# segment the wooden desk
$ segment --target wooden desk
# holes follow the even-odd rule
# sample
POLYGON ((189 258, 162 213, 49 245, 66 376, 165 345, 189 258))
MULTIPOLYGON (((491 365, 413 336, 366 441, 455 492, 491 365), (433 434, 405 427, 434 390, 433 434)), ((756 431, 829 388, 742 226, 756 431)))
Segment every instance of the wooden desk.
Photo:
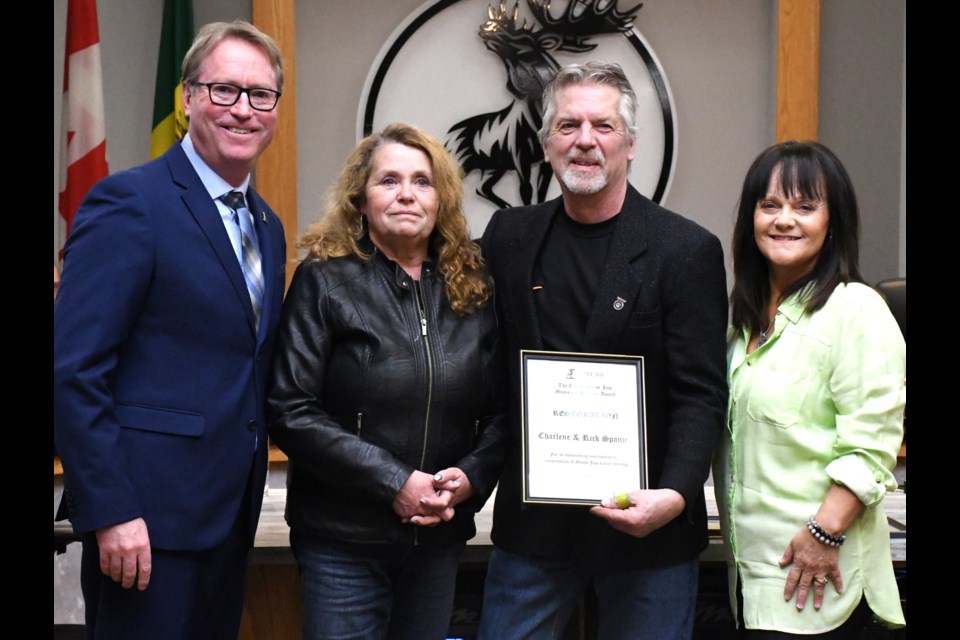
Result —
MULTIPOLYGON (((253 562, 267 564, 293 562, 293 556, 289 549, 289 528, 283 518, 286 491, 273 489, 265 495, 255 545, 253 562)), ((906 564, 906 493, 900 489, 895 492, 886 494, 883 504, 887 514, 891 537, 891 551, 895 565, 902 566, 906 564)), ((712 486, 706 486, 704 490, 707 507, 711 546, 701 554, 701 561, 723 561, 718 512, 712 486)), ((492 522, 494 496, 490 498, 484 509, 476 515, 477 536, 467 543, 472 547, 492 547, 490 533, 492 522)))
MULTIPOLYGON (((239 640, 284 640, 301 637, 301 618, 300 587, 296 564, 289 546, 289 529, 283 517, 286 495, 285 489, 271 488, 265 495, 254 549, 251 553, 246 602, 239 636, 239 640)), ((894 566, 906 567, 906 495, 903 490, 885 495, 884 501, 891 537, 891 550, 894 566)), ((490 538, 493 508, 493 497, 476 517, 478 534, 469 544, 461 562, 466 565, 486 563, 492 546, 490 538)), ((705 486, 705 494, 710 532, 710 545, 701 556, 701 563, 722 564, 724 560, 717 510, 712 486, 705 486)), ((281 463, 286 460, 282 453, 274 449, 271 453, 271 463, 281 463)), ((54 462, 54 477, 63 473, 57 458, 54 462)), ((62 524, 65 534, 70 525, 62 524)))
MULTIPOLYGON (((289 529, 283 517, 286 490, 271 489, 265 496, 249 572, 247 597, 239 639, 244 640, 263 640, 299 638, 301 631, 300 587, 295 562, 289 547, 289 529)), ((891 550, 894 566, 906 567, 906 495, 903 490, 885 495, 884 504, 891 533, 891 550)), ((464 563, 485 563, 492 546, 490 538, 493 508, 493 497, 476 517, 477 536, 469 542, 463 559, 464 563)), ((712 486, 705 486, 705 494, 710 532, 710 546, 700 555, 701 563, 724 563, 723 545, 719 529, 719 519, 712 486)))

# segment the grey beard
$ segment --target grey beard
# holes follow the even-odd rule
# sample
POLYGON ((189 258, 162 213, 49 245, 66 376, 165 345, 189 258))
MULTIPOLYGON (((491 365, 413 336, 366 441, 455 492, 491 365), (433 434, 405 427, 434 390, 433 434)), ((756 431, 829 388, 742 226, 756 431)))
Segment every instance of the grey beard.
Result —
POLYGON ((595 194, 604 188, 607 183, 607 175, 602 171, 595 175, 591 176, 584 175, 578 170, 572 167, 567 167, 559 178, 569 191, 575 194, 584 195, 595 194))

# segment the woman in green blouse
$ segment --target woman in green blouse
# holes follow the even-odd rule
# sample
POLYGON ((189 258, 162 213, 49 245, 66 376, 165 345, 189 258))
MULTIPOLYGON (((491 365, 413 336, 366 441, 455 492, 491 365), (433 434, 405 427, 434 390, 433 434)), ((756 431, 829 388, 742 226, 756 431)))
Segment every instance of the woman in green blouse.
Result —
POLYGON ((730 396, 727 431, 715 464, 716 493, 728 552, 731 603, 747 638, 780 638, 794 634, 830 638, 849 638, 867 623, 870 612, 891 627, 905 624, 890 559, 888 530, 882 504, 883 493, 897 488, 892 472, 902 435, 902 417, 905 400, 905 342, 883 299, 862 282, 858 266, 859 213, 850 177, 834 154, 815 142, 786 142, 767 149, 752 163, 743 185, 733 239, 735 282, 732 294, 732 322, 728 345, 730 396))

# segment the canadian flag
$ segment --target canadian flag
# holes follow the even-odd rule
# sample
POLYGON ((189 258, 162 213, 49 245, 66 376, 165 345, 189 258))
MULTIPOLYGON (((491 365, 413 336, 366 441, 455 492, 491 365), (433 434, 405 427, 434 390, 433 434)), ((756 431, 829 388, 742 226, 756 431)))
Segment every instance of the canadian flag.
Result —
POLYGON ((96 5, 96 0, 68 0, 64 74, 61 124, 59 213, 65 220, 68 236, 75 213, 88 190, 99 180, 108 175, 106 152, 101 63, 96 5))

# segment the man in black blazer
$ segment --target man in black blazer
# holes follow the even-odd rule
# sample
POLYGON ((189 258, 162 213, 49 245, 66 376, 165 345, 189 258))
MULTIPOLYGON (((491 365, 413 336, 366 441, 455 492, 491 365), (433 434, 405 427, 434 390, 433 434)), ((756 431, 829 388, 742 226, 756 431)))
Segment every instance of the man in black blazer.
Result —
POLYGON ((496 499, 492 537, 496 546, 489 565, 480 638, 557 638, 591 580, 598 597, 601 638, 689 638, 693 629, 699 554, 708 544, 703 487, 726 412, 725 339, 727 304, 722 248, 717 238, 694 223, 651 202, 627 183, 628 167, 634 156, 637 98, 618 64, 589 63, 564 67, 545 91, 541 144, 561 186, 562 198, 541 205, 497 211, 483 234, 483 251, 497 287, 497 301, 509 354, 511 448, 496 499), (649 490, 636 490, 592 508, 523 504, 519 349, 644 356, 649 490))
POLYGON ((108 177, 94 186, 80 207, 65 252, 64 270, 54 313, 54 429, 64 468, 64 495, 61 504, 82 539, 81 583, 85 601, 88 638, 236 639, 242 611, 247 558, 260 510, 267 465, 264 385, 280 311, 284 282, 285 244, 281 222, 249 184, 254 163, 273 138, 283 77, 281 55, 273 40, 246 22, 206 24, 199 32, 183 63, 183 102, 189 121, 188 135, 156 161, 108 177))

